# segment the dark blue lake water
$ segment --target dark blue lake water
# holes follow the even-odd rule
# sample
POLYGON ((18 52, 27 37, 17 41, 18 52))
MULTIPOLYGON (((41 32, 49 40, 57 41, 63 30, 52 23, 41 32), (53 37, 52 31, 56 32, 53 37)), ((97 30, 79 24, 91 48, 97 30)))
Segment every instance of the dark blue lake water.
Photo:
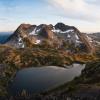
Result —
POLYGON ((12 33, 10 32, 0 32, 0 43, 4 43, 7 39, 12 33))
POLYGON ((18 72, 17 73, 11 86, 10 87, 10 92, 14 95, 19 94, 17 93, 22 93, 23 90, 28 91, 26 92, 30 94, 32 93, 36 93, 50 89, 65 83, 69 81, 70 81, 77 76, 78 76, 82 73, 81 72, 85 67, 85 65, 74 64, 74 65, 72 68, 71 66, 68 68, 62 68, 55 66, 49 66, 37 68, 30 68, 24 69, 18 72))

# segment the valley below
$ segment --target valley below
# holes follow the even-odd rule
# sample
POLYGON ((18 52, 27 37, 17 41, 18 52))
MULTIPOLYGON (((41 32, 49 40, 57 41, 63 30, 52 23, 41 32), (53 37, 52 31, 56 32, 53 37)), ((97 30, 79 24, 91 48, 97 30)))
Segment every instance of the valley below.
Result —
MULTIPOLYGON (((95 54, 95 55, 84 53, 78 53, 72 54, 62 50, 57 50, 50 48, 45 48, 39 49, 41 48, 37 47, 34 49, 33 50, 29 48, 21 49, 17 49, 7 46, 3 46, 5 45, 1 46, 1 54, 0 61, 1 65, 0 75, 1 73, 0 84, 0 95, 5 97, 8 96, 8 92, 7 87, 8 89, 9 84, 11 84, 10 80, 11 81, 13 82, 14 77, 16 76, 16 72, 17 72, 23 69, 27 68, 29 69, 33 67, 38 68, 46 67, 47 68, 46 66, 59 66, 59 68, 62 68, 66 70, 69 69, 69 70, 73 68, 75 66, 71 66, 75 63, 80 64, 80 66, 84 64, 86 64, 86 68, 82 71, 82 75, 74 79, 73 81, 66 83, 67 81, 67 80, 63 82, 58 86, 54 86, 54 89, 46 90, 45 92, 37 93, 36 93, 31 96, 24 91, 27 91, 23 89, 19 96, 15 97, 15 98, 19 100, 23 96, 27 98, 27 97, 31 98, 59 98, 60 95, 62 99, 63 97, 63 96, 67 98, 68 97, 73 98, 77 96, 79 98, 82 96, 78 93, 84 94, 84 92, 86 96, 84 97, 87 97, 87 90, 90 92, 90 95, 88 95, 89 98, 91 94, 91 91, 98 93, 99 89, 99 82, 96 82, 92 84, 87 82, 88 80, 90 83, 90 79, 87 78, 88 74, 92 68, 93 67, 97 65, 97 70, 99 66, 98 64, 99 62, 99 56, 95 54), (96 62, 96 63, 92 66, 91 62, 96 62), (91 63, 91 67, 89 69, 88 67, 91 63), (86 70, 87 72, 83 74, 84 70, 86 70), (85 75, 87 75, 85 79, 85 75), (24 94, 22 93, 25 92, 24 94), (66 84, 64 84, 65 82, 66 84), (94 86, 95 84, 95 88, 94 86), (73 93, 73 97, 72 95, 73 93), (40 96, 37 96, 38 95, 40 96)), ((89 74, 92 82, 96 78, 92 79, 93 76, 90 76, 94 73, 91 73, 89 74)), ((66 77, 70 78, 70 76, 65 75, 65 76, 60 79, 66 79, 68 78, 66 77)), ((61 76, 61 74, 57 70, 59 77, 60 78, 61 76)), ((74 69, 72 73, 72 74, 75 73, 74 69)), ((51 72, 50 71, 49 69, 47 73, 51 72)), ((41 76, 39 72, 40 78, 41 80, 41 76)), ((33 78, 33 75, 29 76, 31 77, 32 76, 33 78)), ((41 85, 40 86, 42 85, 41 81, 40 80, 41 85)), ((52 71, 50 74, 52 75, 52 71)), ((76 70, 78 71, 77 67, 76 70)), ((66 74, 68 74, 67 71, 66 74)), ((96 80, 100 81, 97 79, 96 79, 96 80)), ((54 80, 56 80, 55 78, 54 80)), ((98 73, 97 74, 98 76, 98 73)), ((71 76, 72 78, 72 75, 71 76)), ((42 79, 43 81, 43 78, 42 79)), ((28 84, 27 85, 28 87, 28 84)))

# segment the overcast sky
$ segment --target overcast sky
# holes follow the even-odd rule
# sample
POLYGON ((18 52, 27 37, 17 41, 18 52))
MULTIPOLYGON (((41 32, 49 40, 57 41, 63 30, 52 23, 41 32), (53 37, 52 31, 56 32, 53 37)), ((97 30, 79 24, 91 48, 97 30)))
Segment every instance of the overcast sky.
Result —
POLYGON ((54 24, 54 25, 58 22, 63 22, 68 25, 75 26, 81 31, 84 32, 100 32, 100 0, 0 0, 0 31, 12 31, 16 29, 21 23, 38 24, 45 23, 50 24, 54 24))

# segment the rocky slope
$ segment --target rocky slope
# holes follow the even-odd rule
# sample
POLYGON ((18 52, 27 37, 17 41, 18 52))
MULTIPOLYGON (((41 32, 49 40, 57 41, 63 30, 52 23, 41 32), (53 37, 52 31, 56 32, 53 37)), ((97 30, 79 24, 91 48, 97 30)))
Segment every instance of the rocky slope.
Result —
MULTIPOLYGON (((33 47, 31 46, 36 45, 44 43, 45 40, 50 46, 51 46, 57 49, 60 48, 64 47, 65 44, 69 45, 73 45, 73 48, 82 48, 86 51, 84 52, 93 53, 95 52, 95 49, 91 42, 89 40, 86 34, 81 33, 78 29, 73 26, 69 26, 62 23, 58 23, 54 26, 50 24, 51 25, 42 24, 38 26, 34 25, 26 24, 21 24, 13 34, 7 39, 6 43, 12 46, 19 48, 30 47, 28 46, 33 47)), ((72 49, 71 51, 73 51, 72 49)))
POLYGON ((25 68, 33 66, 37 67, 44 66, 57 66, 64 67, 68 65, 72 65, 71 64, 76 62, 79 63, 85 63, 93 61, 97 60, 96 59, 95 55, 84 53, 78 53, 74 54, 66 51, 67 50, 54 49, 47 46, 48 47, 44 46, 37 46, 33 48, 35 49, 27 48, 16 49, 9 46, 0 46, 0 64, 4 64, 6 65, 13 66, 13 65, 17 67, 22 68, 24 67, 25 68))
POLYGON ((7 87, 10 81, 12 81, 12 80, 14 76, 17 71, 22 69, 24 68, 35 67, 50 66, 54 66, 65 67, 65 69, 67 65, 71 65, 73 63, 86 63, 95 61, 96 59, 94 55, 86 53, 76 53, 76 54, 68 52, 68 51, 60 49, 56 49, 51 47, 48 47, 48 45, 41 45, 43 46, 37 45, 33 47, 35 48, 19 48, 17 49, 7 45, 0 45, 0 96, 7 96, 8 94, 7 87))
POLYGON ((98 61, 87 63, 85 68, 82 72, 81 76, 77 77, 72 81, 68 83, 63 85, 63 86, 57 88, 50 92, 47 92, 54 96, 57 97, 65 98, 63 99, 65 100, 69 97, 72 100, 100 100, 100 79, 99 81, 100 77, 100 62, 98 59, 98 61))

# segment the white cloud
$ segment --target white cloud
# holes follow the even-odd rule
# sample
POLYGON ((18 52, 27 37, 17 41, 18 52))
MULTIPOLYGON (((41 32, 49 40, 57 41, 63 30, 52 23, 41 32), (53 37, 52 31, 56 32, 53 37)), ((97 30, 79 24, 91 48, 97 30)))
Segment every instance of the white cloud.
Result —
POLYGON ((50 7, 54 10, 55 14, 69 18, 77 19, 81 20, 90 21, 98 22, 100 19, 100 12, 99 14, 100 10, 100 7, 95 4, 99 4, 98 5, 100 4, 100 2, 99 2, 96 0, 44 0, 48 2, 49 6, 52 6, 50 7), (92 3, 89 3, 90 2, 92 3))

